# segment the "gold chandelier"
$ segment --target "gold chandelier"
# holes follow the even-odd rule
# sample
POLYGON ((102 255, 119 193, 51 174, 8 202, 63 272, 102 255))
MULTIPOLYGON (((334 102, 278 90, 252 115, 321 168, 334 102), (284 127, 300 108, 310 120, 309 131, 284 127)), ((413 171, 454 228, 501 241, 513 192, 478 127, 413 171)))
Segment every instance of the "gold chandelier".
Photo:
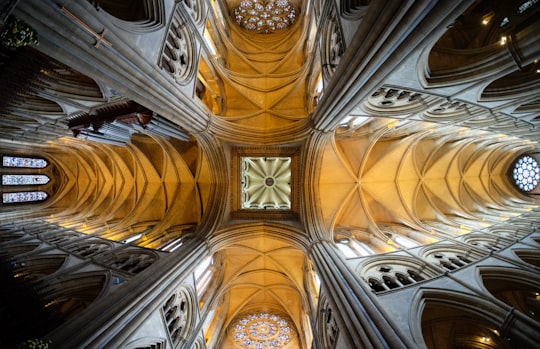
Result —
POLYGON ((278 30, 283 30, 293 24, 296 18, 296 9, 286 0, 270 0, 266 1, 256 0, 244 0, 234 9, 234 13, 236 21, 239 25, 248 30, 260 33, 268 34, 278 30))

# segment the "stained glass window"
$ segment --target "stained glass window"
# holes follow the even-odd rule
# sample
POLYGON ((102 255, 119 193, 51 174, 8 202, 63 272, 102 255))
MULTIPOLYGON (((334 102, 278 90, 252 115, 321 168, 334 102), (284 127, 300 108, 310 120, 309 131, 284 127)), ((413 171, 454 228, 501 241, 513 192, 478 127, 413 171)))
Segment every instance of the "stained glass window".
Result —
POLYGON ((287 316, 283 315, 274 314, 266 312, 254 313, 244 314, 238 317, 232 327, 232 337, 236 344, 245 349, 262 349, 281 348, 285 346, 297 335, 291 320, 287 316))
POLYGON ((48 194, 43 191, 33 191, 31 192, 21 192, 7 193, 3 193, 3 203, 22 203, 27 202, 42 201, 48 198, 48 194))
POLYGON ((513 177, 516 185, 523 191, 527 192, 532 190, 537 187, 537 186, 540 181, 540 168, 536 160, 530 156, 523 156, 515 163, 513 171, 513 177))
POLYGON ((39 185, 48 183, 50 180, 48 176, 44 175, 2 175, 2 185, 39 185))
POLYGON ((45 168, 48 164, 46 160, 42 159, 35 158, 19 157, 7 156, 3 156, 3 167, 14 167, 37 168, 45 168))

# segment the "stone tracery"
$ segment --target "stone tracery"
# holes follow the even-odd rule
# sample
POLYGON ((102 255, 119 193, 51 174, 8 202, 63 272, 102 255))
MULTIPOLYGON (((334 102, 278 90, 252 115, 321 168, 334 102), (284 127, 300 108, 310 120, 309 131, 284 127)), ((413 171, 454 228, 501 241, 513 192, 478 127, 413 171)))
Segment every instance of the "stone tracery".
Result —
POLYGON ((268 34, 276 31, 285 29, 294 23, 296 19, 296 9, 286 0, 270 0, 266 1, 260 0, 243 0, 234 10, 235 20, 239 25, 248 30, 260 33, 268 34))
POLYGON ((263 311, 240 315, 233 324, 231 334, 235 342, 244 349, 251 349, 282 348, 295 338, 296 332, 291 320, 287 316, 280 314, 263 311))

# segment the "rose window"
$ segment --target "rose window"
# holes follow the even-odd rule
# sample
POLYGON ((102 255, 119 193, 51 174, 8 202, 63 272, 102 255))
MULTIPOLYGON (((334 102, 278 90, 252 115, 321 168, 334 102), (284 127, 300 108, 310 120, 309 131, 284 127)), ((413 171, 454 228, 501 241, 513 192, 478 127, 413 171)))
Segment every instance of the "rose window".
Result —
POLYGON ((234 14, 236 22, 241 26, 246 29, 260 33, 270 33, 279 30, 285 29, 295 22, 296 16, 296 9, 286 0, 270 0, 266 1, 258 0, 243 0, 238 7, 234 8, 234 14))
POLYGON ((239 316, 232 327, 232 335, 234 342, 242 348, 253 349, 280 348, 289 343, 296 335, 292 322, 289 318, 283 315, 272 314, 267 312, 262 312, 258 313, 252 313, 239 316))
POLYGON ((527 192, 533 190, 538 184, 540 180, 540 168, 536 160, 529 156, 522 156, 516 163, 513 170, 513 177, 516 185, 522 190, 527 192))

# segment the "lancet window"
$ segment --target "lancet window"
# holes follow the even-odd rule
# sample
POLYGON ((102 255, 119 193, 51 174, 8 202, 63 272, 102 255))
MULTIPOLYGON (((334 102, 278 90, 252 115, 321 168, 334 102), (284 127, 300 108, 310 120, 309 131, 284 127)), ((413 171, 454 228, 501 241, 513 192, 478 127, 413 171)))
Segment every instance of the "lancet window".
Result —
POLYGON ((44 168, 49 164, 46 160, 38 158, 19 157, 9 156, 3 156, 3 166, 6 167, 32 168, 44 168))
POLYGON ((48 183, 51 179, 45 175, 22 175, 18 174, 16 175, 2 175, 2 185, 39 185, 48 183))
POLYGON ((43 191, 33 191, 29 192, 18 192, 2 193, 2 202, 6 204, 17 203, 35 202, 40 201, 46 200, 48 198, 48 194, 43 191))
MULTIPOLYGON (((6 174, 2 174, 2 186, 29 186, 44 185, 51 181, 49 177, 45 175, 34 173, 28 173, 29 169, 41 170, 47 167, 48 163, 45 159, 37 158, 10 156, 2 156, 2 165, 10 173, 6 174)), ((26 190, 14 192, 12 191, 9 192, 3 191, 2 196, 2 203, 6 204, 21 203, 36 202, 46 200, 48 196, 47 192, 43 190, 29 190, 25 188, 26 190)))

